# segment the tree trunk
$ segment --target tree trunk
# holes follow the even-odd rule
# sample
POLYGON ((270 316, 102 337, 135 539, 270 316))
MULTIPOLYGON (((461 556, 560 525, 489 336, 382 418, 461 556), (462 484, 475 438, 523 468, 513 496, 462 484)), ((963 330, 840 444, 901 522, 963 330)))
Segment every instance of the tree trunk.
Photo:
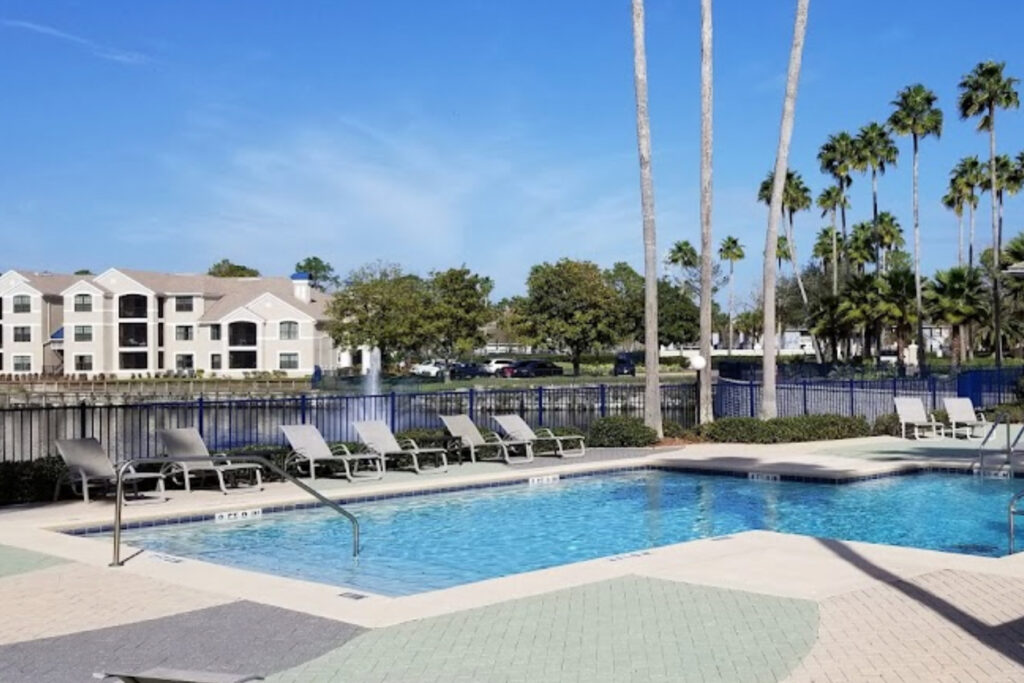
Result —
MULTIPOLYGON (((788 167, 788 158, 793 126, 797 91, 807 19, 809 0, 797 0, 797 4, 777 151, 771 197, 764 258, 763 289, 763 316, 765 330, 773 329, 775 325, 775 296, 776 278, 775 265, 778 225, 782 217, 782 203, 785 177, 788 167)), ((763 357, 763 383, 761 413, 763 419, 775 418, 778 414, 776 394, 776 341, 765 334, 763 357)))
POLYGON ((920 253, 919 198, 918 172, 919 166, 919 141, 916 133, 913 137, 913 164, 912 175, 914 248, 915 286, 915 295, 917 319, 916 331, 917 351, 917 356, 919 372, 924 372, 926 368, 926 355, 924 343, 924 319, 920 253))
POLYGON ((994 105, 989 105, 989 120, 990 124, 989 133, 990 163, 989 162, 990 178, 991 211, 993 240, 993 322, 995 361, 997 369, 1001 367, 1003 359, 1001 329, 1001 308, 999 265, 1001 260, 1000 255, 999 223, 997 201, 996 162, 995 118, 995 110, 994 105))
POLYGON ((973 204, 969 203, 968 205, 969 211, 969 233, 968 256, 968 267, 973 269, 974 265, 975 223, 975 210, 973 204))
POLYGON ((794 212, 790 211, 788 217, 787 235, 790 260, 798 286, 802 301, 806 308, 808 304, 808 299, 799 268, 794 231, 794 212))
POLYGON ((838 296, 838 245, 836 219, 836 213, 834 207, 830 212, 832 236, 831 234, 832 268, 832 296, 838 296))
POLYGON ((951 325, 951 334, 953 338, 951 341, 951 349, 953 357, 953 367, 954 373, 958 370, 962 360, 959 353, 959 348, 960 326, 958 325, 951 325))
POLYGON ((712 162, 713 138, 713 43, 712 0, 701 0, 701 73, 700 77, 701 93, 700 199, 701 249, 700 283, 701 289, 699 317, 700 329, 700 353, 707 361, 707 370, 699 374, 699 412, 701 424, 713 422, 711 355, 712 351, 712 249, 712 162))
MULTIPOLYGON (((582 350, 573 350, 572 354, 572 358, 573 376, 579 376, 581 368, 581 362, 582 350)), ((647 367, 645 367, 645 372, 646 374, 647 367)), ((646 364, 646 357, 645 362, 646 364)))
MULTIPOLYGON (((641 185, 641 202, 643 225, 645 296, 644 316, 645 320, 644 340, 645 352, 645 391, 644 414, 645 424, 656 431, 659 438, 663 436, 660 394, 659 367, 656 228, 655 221, 653 180, 651 165, 651 147, 645 43, 644 10, 643 0, 632 0, 632 28, 634 43, 634 77, 636 104, 636 122, 641 185)), ((574 359, 574 372, 578 373, 578 359, 574 359)))
POLYGON ((727 355, 731 357, 733 349, 733 302, 733 294, 734 261, 730 260, 728 303, 728 338, 727 355))
POLYGON ((882 258, 881 243, 878 226, 877 178, 877 170, 872 167, 872 190, 873 216, 872 221, 876 261, 875 265, 876 273, 879 272, 882 265, 882 258))
POLYGON ((957 216, 958 218, 958 266, 962 268, 964 260, 964 239, 963 222, 962 207, 957 216))

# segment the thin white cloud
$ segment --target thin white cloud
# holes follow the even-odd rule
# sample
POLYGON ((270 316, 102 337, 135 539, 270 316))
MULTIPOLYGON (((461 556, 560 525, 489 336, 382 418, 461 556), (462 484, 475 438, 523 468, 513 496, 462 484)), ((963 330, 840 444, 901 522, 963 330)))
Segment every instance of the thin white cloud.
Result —
POLYGON ((0 23, 6 27, 28 31, 81 47, 97 57, 103 59, 129 65, 137 65, 146 63, 151 60, 147 55, 133 51, 124 50, 100 44, 86 38, 60 30, 50 26, 27 21, 3 19, 0 23))

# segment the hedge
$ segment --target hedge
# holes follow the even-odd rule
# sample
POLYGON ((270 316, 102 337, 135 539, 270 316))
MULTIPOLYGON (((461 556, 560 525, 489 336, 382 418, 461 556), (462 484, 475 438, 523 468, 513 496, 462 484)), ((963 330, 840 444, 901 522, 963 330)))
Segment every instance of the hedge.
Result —
MULTIPOLYGON (((5 505, 52 500, 55 484, 66 473, 66 467, 60 457, 48 457, 31 461, 0 462, 0 505, 5 505)), ((62 493, 68 494, 65 488, 62 493)))
POLYGON ((700 435, 708 441, 735 443, 787 443, 807 441, 832 440, 870 436, 872 431, 864 417, 853 417, 834 415, 809 415, 807 416, 777 418, 766 420, 755 418, 723 418, 700 428, 700 435))
POLYGON ((591 425, 587 445, 594 447, 640 447, 654 445, 658 439, 656 432, 645 425, 641 419, 627 416, 613 416, 596 419, 591 425))

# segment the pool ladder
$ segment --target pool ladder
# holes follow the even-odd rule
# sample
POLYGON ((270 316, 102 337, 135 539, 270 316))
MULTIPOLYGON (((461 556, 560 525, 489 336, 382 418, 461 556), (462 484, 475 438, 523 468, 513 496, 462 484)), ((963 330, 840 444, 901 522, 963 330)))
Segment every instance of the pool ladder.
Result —
POLYGON ((1017 452, 1016 447, 1024 436, 1024 425, 1011 441, 1011 425, 1006 414, 999 414, 989 429, 978 448, 977 454, 971 466, 971 471, 977 476, 997 478, 1013 478, 1015 471, 1014 456, 1017 452), (1005 426, 1006 438, 1006 448, 999 451, 986 451, 985 447, 995 434, 1000 425, 1005 426), (992 464, 986 461, 994 456, 998 456, 998 462, 992 464))
POLYGON ((1012 497, 1008 506, 1008 538, 1009 554, 1015 554, 1015 518, 1020 515, 1024 515, 1024 509, 1017 506, 1024 498, 1024 490, 1017 493, 1012 497))

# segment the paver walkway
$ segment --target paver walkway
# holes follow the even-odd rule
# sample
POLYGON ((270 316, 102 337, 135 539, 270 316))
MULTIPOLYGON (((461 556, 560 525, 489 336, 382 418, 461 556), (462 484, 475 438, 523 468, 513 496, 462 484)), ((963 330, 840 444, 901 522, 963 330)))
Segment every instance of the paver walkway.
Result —
POLYGON ((55 557, 8 546, 0 545, 0 577, 3 577, 36 570, 64 563, 65 560, 55 557))

